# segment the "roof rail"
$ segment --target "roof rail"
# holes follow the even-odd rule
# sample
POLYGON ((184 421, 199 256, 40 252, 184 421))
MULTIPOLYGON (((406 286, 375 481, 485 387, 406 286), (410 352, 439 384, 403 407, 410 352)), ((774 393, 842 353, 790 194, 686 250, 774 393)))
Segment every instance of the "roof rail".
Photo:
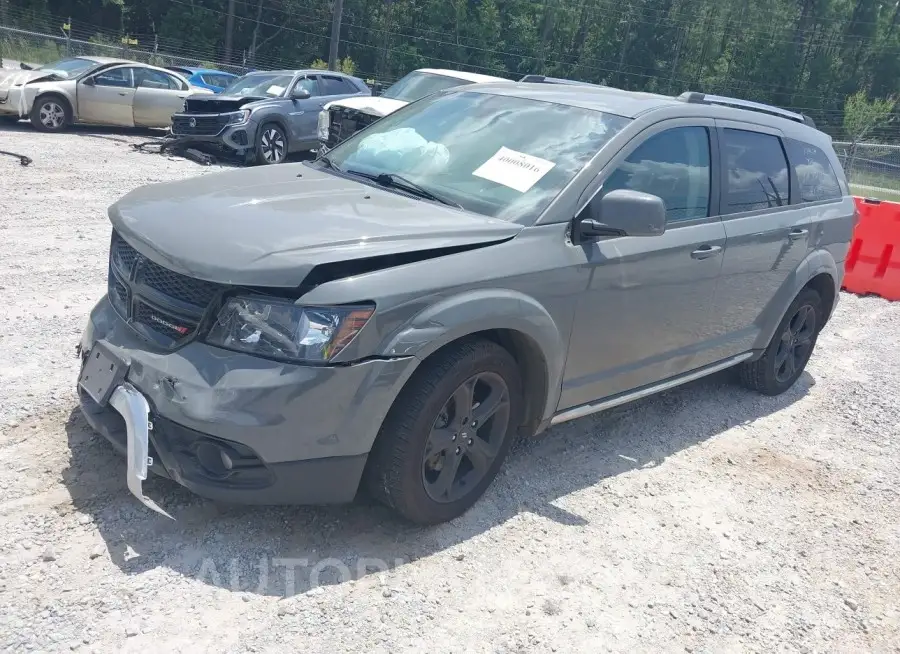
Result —
POLYGON ((597 84, 575 80, 556 78, 538 74, 528 74, 517 81, 521 83, 543 83, 582 86, 604 86, 597 84))
POLYGON ((710 95, 697 92, 686 92, 678 96, 678 100, 689 103, 710 104, 755 111, 788 119, 815 128, 815 124, 811 117, 804 114, 794 112, 770 105, 744 100, 714 95, 710 95))

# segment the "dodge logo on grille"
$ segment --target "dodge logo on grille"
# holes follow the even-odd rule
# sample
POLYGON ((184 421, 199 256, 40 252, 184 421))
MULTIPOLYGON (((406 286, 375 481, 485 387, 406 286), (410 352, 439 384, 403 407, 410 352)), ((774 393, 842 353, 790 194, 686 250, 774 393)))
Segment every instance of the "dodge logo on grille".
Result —
POLYGON ((189 330, 187 327, 179 326, 172 323, 163 319, 156 315, 151 315, 150 318, 152 321, 168 328, 182 335, 188 334, 189 330))
POLYGON ((197 124, 197 123, 196 119, 192 117, 189 121, 189 125, 191 128, 195 128, 197 124))

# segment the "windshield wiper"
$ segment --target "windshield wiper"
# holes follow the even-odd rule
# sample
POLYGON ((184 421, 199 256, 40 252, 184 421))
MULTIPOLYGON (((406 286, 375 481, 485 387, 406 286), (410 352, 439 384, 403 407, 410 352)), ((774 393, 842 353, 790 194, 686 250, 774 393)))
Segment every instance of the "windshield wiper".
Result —
POLYGON ((396 173, 387 173, 373 174, 352 170, 347 170, 346 173, 367 178, 382 186, 396 188, 413 195, 421 198, 433 201, 460 209, 464 209, 461 205, 453 201, 440 196, 429 190, 396 173))

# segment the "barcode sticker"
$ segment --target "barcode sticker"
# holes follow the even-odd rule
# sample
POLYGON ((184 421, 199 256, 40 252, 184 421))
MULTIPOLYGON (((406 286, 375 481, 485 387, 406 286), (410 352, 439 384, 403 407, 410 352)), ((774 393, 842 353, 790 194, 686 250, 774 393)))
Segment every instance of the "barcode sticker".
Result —
POLYGON ((508 187, 523 193, 527 192, 548 172, 556 165, 552 162, 507 148, 502 146, 495 154, 471 174, 508 187))

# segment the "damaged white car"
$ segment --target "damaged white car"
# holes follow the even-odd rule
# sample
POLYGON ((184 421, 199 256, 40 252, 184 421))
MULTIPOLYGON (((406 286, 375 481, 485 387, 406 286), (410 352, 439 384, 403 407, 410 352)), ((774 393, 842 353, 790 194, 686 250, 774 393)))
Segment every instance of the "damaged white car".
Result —
POLYGON ((30 70, 9 70, 0 72, 0 119, 12 121, 28 118, 36 129, 49 132, 61 131, 76 123, 130 127, 166 128, 171 125, 172 115, 181 110, 187 97, 192 94, 213 94, 210 90, 193 86, 181 75, 161 68, 127 60, 88 56, 68 58, 30 70))
POLYGON ((380 96, 353 97, 334 101, 324 105, 318 117, 317 135, 319 142, 318 154, 323 154, 353 134, 379 119, 418 99, 449 88, 476 83, 501 82, 511 82, 508 79, 474 73, 442 69, 433 69, 423 68, 411 72, 393 84, 380 96))

